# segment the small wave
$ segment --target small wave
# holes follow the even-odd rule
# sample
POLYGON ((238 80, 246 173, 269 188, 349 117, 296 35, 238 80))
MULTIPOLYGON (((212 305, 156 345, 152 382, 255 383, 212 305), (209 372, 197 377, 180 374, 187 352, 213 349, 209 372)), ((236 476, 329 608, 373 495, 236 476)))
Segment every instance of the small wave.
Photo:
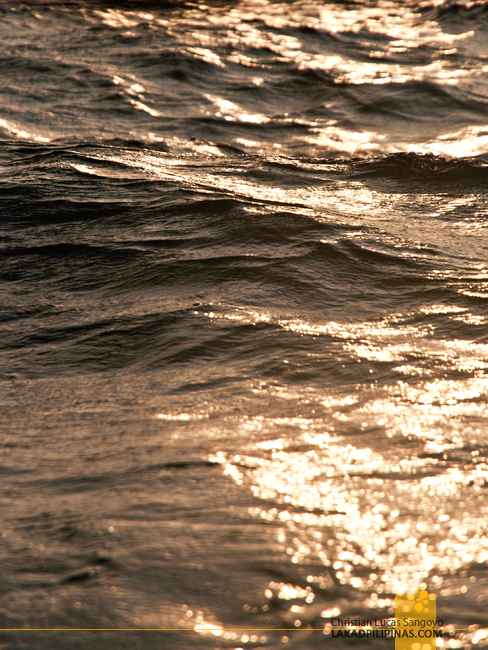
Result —
POLYGON ((432 9, 427 14, 428 18, 433 19, 446 19, 450 21, 468 21, 482 17, 488 17, 488 2, 485 0, 473 0, 475 1, 461 2, 451 2, 443 4, 432 9))
POLYGON ((416 179, 441 181, 478 180, 488 180, 488 164, 478 158, 472 158, 450 159, 432 154, 424 154, 400 152, 376 158, 356 159, 350 164, 350 170, 360 176, 408 179, 416 179))

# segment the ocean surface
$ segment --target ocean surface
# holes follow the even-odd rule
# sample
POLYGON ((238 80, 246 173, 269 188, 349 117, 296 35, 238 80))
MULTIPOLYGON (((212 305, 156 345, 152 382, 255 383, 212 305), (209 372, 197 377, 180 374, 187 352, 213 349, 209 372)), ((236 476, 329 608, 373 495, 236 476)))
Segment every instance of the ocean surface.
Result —
POLYGON ((340 0, 178 2, 67 0, 0 0, 0 650, 315 650, 319 648, 393 648, 393 639, 334 639, 329 632, 334 617, 385 620, 393 614, 394 595, 426 588, 437 596, 437 615, 452 631, 436 642, 439 649, 483 647, 487 642, 488 600, 488 1, 340 0))

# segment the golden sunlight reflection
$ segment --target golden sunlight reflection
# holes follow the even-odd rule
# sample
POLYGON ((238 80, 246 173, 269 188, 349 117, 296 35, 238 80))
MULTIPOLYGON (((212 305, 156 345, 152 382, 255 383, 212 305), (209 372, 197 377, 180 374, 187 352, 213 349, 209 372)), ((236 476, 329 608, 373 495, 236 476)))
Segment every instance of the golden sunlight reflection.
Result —
POLYGON ((122 28, 134 27, 141 22, 150 21, 154 19, 153 14, 142 14, 138 12, 130 12, 113 9, 108 9, 106 10, 96 10, 92 13, 99 16, 104 24, 115 29, 123 27, 122 28))
MULTIPOLYGON (((257 518, 279 524, 287 534, 277 533, 283 553, 295 564, 322 563, 323 574, 310 578, 326 585, 330 579, 364 593, 369 608, 385 606, 365 594, 401 593, 429 581, 445 595, 466 588, 452 577, 467 566, 488 562, 488 505, 484 494, 488 481, 488 461, 482 450, 488 444, 486 403, 488 395, 488 344, 457 340, 437 340, 427 328, 405 323, 405 315, 396 315, 378 322, 313 324, 299 319, 276 319, 271 315, 239 311, 223 317, 214 312, 210 318, 231 318, 249 322, 270 321, 304 336, 331 336, 352 358, 394 363, 409 358, 410 365, 399 366, 413 383, 401 380, 389 385, 357 385, 355 395, 331 395, 316 389, 268 388, 288 400, 323 406, 320 417, 242 417, 235 423, 248 447, 238 454, 219 451, 210 458, 233 480, 249 489, 262 503, 250 511, 257 518), (437 376, 442 365, 448 373, 469 373, 460 378, 430 379, 421 372, 425 359, 435 360, 437 376)), ((306 618, 307 592, 298 594, 296 585, 270 583, 269 593, 281 599, 291 599, 289 615, 299 614, 300 626, 306 618)), ((445 305, 425 305, 418 313, 443 314, 449 318, 468 318, 464 309, 445 305)))
MULTIPOLYGON (((270 2, 257 2, 251 0, 224 13, 206 6, 189 9, 179 27, 181 35, 192 42, 194 47, 204 47, 207 52, 220 50, 226 45, 229 51, 229 61, 251 67, 262 67, 259 56, 254 59, 240 53, 252 47, 257 51, 266 48, 284 59, 294 61, 298 67, 305 68, 323 69, 334 76, 337 82, 360 83, 398 83, 438 76, 445 83, 456 84, 459 77, 471 74, 472 70, 446 66, 445 61, 434 61, 428 66, 412 66, 378 62, 378 59, 423 46, 433 47, 447 55, 456 53, 456 44, 474 37, 473 31, 457 34, 445 33, 436 21, 419 22, 418 13, 391 3, 388 12, 378 12, 376 7, 343 7, 337 4, 319 5, 305 1, 295 2, 292 13, 284 6, 270 2), (370 63, 343 57, 331 51, 330 55, 320 55, 315 52, 308 52, 302 41, 295 37, 275 32, 304 26, 317 31, 343 35, 365 33, 375 34, 382 31, 390 36, 388 40, 376 42, 377 51, 373 53, 376 61, 370 63), (191 29, 197 20, 208 24, 214 29, 202 31, 191 29), (261 22, 266 28, 265 32, 258 27, 261 22), (215 36, 213 41, 209 36, 213 32, 215 36)), ((119 18, 116 12, 104 13, 104 19, 113 25, 119 18)))
MULTIPOLYGON (((181 12, 177 21, 146 12, 112 9, 84 12, 86 21, 93 21, 94 16, 109 28, 129 30, 143 25, 152 30, 164 32, 180 51, 196 61, 230 71, 239 66, 246 75, 247 82, 255 86, 266 86, 266 72, 285 61, 299 71, 318 70, 329 77, 332 84, 361 85, 400 85, 420 83, 457 87, 464 84, 468 90, 482 82, 488 70, 480 55, 476 32, 471 30, 458 33, 446 32, 439 20, 420 15, 418 9, 387 2, 377 6, 324 4, 302 0, 294 2, 292 12, 287 6, 268 1, 247 0, 223 12, 221 8, 204 5, 190 5, 181 12), (368 53, 357 57, 341 54, 334 43, 338 38, 368 53), (302 34, 304 27, 325 38, 320 52, 302 34), (414 62, 398 55, 424 51, 428 59, 414 62), (456 57, 461 50, 469 55, 460 66, 456 57), (264 50, 270 54, 266 59, 261 55, 264 50)), ((292 152, 298 141, 315 149, 349 154, 374 153, 382 154, 398 151, 430 152, 450 156, 474 156, 485 153, 488 140, 487 125, 471 125, 454 132, 440 133, 434 138, 421 134, 414 138, 409 128, 405 139, 402 129, 396 135, 369 127, 352 129, 344 127, 334 111, 308 123, 298 114, 281 113, 271 108, 268 115, 236 102, 236 93, 217 95, 217 90, 211 95, 203 93, 195 111, 245 125, 260 124, 308 126, 308 130, 298 137, 296 130, 288 137, 286 129, 281 129, 281 147, 292 152)), ((129 103, 155 118, 165 117, 165 113, 140 96, 129 103)), ((236 135, 240 145, 259 151, 269 151, 270 143, 236 135)), ((144 81, 124 87, 124 92, 141 94, 144 81)))
POLYGON ((488 146, 488 125, 471 125, 457 131, 443 134, 436 139, 425 143, 424 147, 428 150, 441 155, 455 156, 459 157, 474 156, 485 153, 488 146))
POLYGON ((435 458, 402 457, 391 453, 382 455, 367 448, 357 448, 337 438, 335 442, 323 445, 307 443, 308 452, 290 450, 298 441, 289 444, 290 449, 276 449, 263 458, 258 455, 228 457, 222 452, 211 459, 221 464, 226 474, 248 487, 264 504, 252 510, 255 517, 280 523, 294 535, 293 543, 285 549, 292 563, 306 563, 316 559, 334 572, 337 580, 361 590, 375 588, 378 593, 394 593, 413 586, 429 577, 433 571, 445 576, 473 563, 482 563, 488 560, 487 511, 483 490, 488 480, 488 470, 485 464, 467 469, 456 468, 440 469, 435 458), (365 581, 354 568, 368 567, 378 575, 365 581), (330 530, 335 530, 331 546, 327 541, 330 530))
MULTIPOLYGON (((430 247, 443 247, 446 252, 459 252, 459 242, 466 240, 474 260, 467 260, 464 270, 455 269, 456 276, 475 273, 477 278, 482 279, 477 263, 486 256, 483 240, 478 237, 478 224, 483 224, 485 209, 482 204, 476 210, 476 197, 470 194, 463 196, 436 196, 420 193, 416 195, 400 193, 386 194, 366 186, 364 182, 352 180, 342 181, 334 180, 331 192, 327 185, 332 182, 327 178, 330 166, 302 161, 293 161, 299 171, 302 166, 309 172, 314 171, 317 178, 324 181, 319 186, 279 187, 253 181, 242 175, 243 168, 231 164, 218 175, 207 170, 206 161, 190 161, 186 159, 127 150, 119 155, 109 154, 92 154, 93 160, 120 162, 143 175, 169 181, 173 180, 203 192, 224 191, 253 200, 265 201, 266 207, 257 208, 270 212, 284 209, 320 221, 330 221, 331 216, 346 223, 365 224, 388 230, 382 233, 381 242, 394 249, 397 256, 406 259, 413 257, 420 259, 431 256, 430 247), (449 217, 464 207, 470 207, 472 213, 480 215, 467 223, 463 220, 457 224, 456 238, 451 237, 453 225, 449 217), (416 207, 420 215, 425 214, 431 217, 448 217, 439 220, 437 228, 432 229, 430 220, 404 218, 406 205, 416 207), (414 253, 405 243, 406 238, 413 245, 414 253)), ((222 153, 217 147, 205 142, 190 143, 189 152, 222 157, 222 153)), ((288 159, 277 156, 266 159, 269 164, 282 162, 288 159)), ((462 285, 458 291, 476 291, 475 286, 462 285)), ((348 234, 349 238, 361 238, 361 232, 348 234)), ((250 115, 250 119, 260 120, 261 116, 250 115)), ((257 209, 249 205, 248 210, 257 209)), ((236 106, 235 111, 242 110, 236 106)))
MULTIPOLYGON (((330 321, 323 323, 313 323, 298 319, 284 319, 276 318, 269 314, 244 310, 223 313, 213 312, 206 314, 210 319, 234 320, 250 324, 261 322, 272 322, 286 330, 308 336, 326 336, 345 341, 341 345, 342 349, 355 358, 381 362, 401 362, 408 359, 417 361, 418 367, 411 363, 408 367, 411 375, 425 373, 424 362, 435 360, 437 371, 442 364, 447 371, 482 372, 488 368, 488 343, 459 340, 445 340, 432 337, 432 324, 422 325, 407 324, 407 315, 393 315, 381 321, 357 323, 345 323, 330 321)), ((419 313, 429 313, 446 314, 451 319, 481 326, 486 320, 482 317, 471 317, 458 308, 447 305, 434 305, 419 309, 419 313)), ((484 373, 478 381, 484 382, 484 373)))
POLYGON ((206 95, 206 98, 213 103, 217 110, 216 112, 212 111, 212 115, 214 114, 218 117, 222 117, 229 121, 238 120, 243 122, 247 122, 259 124, 263 124, 269 122, 269 118, 260 114, 252 114, 248 113, 232 102, 213 95, 206 95))
POLYGON ((38 133, 32 132, 27 132, 25 129, 18 126, 14 123, 6 120, 0 117, 0 128, 4 129, 7 134, 12 137, 24 140, 30 140, 41 143, 47 143, 51 141, 51 138, 45 136, 38 133))

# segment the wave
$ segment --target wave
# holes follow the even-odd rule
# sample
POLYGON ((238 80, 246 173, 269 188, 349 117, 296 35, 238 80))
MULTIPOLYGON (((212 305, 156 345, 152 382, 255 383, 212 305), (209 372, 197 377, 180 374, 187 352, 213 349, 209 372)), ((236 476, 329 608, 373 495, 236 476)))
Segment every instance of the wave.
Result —
POLYGON ((360 176, 371 177, 394 178, 440 182, 463 182, 488 180, 488 163, 478 158, 450 159, 432 154, 423 154, 399 152, 385 156, 365 160, 357 159, 349 163, 351 170, 360 176))
MULTIPOLYGON (((456 195, 471 197, 474 190, 486 184, 488 165, 480 159, 445 159, 439 156, 401 153, 372 158, 324 159, 249 156, 179 157, 148 150, 90 144, 42 145, 11 143, 3 148, 4 168, 2 203, 6 217, 0 233, 0 247, 4 262, 0 278, 13 296, 18 285, 44 296, 38 305, 15 298, 16 307, 0 313, 0 320, 8 329, 1 347, 10 368, 33 377, 54 373, 103 372, 112 367, 155 369, 163 365, 205 363, 217 358, 242 373, 242 365, 281 374, 272 357, 277 348, 285 355, 302 348, 301 334, 285 333, 277 318, 249 323, 234 322, 231 304, 255 304, 275 314, 291 308, 314 317, 346 318, 351 305, 367 319, 389 304, 421 306, 434 300, 464 309, 484 304, 482 282, 478 279, 473 239, 444 241, 435 235, 441 219, 460 221, 456 195), (408 220, 419 222, 414 202, 421 200, 422 192, 429 198, 436 193, 446 205, 443 215, 428 218, 428 236, 422 228, 405 237, 408 220), (373 201, 380 192, 386 204, 386 217, 376 216, 366 201, 364 211, 356 205, 358 196, 373 201), (452 210, 444 188, 457 187, 452 210), (401 219, 397 225, 392 201, 401 201, 401 219), (21 331, 11 328, 13 314, 24 325, 21 331), (341 194, 349 199, 326 204, 341 194)), ((466 336, 471 336, 468 323, 454 324, 466 336)), ((477 208, 468 209, 465 214, 468 229, 477 208)), ((477 325, 472 334, 480 337, 477 325)))
POLYGON ((485 0, 470 0, 463 2, 459 2, 455 1, 451 2, 446 2, 435 7, 431 10, 432 12, 429 17, 440 19, 448 19, 456 21, 468 21, 488 16, 488 2, 485 0))
MULTIPOLYGON (((1 589, 8 594, 0 614, 4 647, 102 647, 129 644, 152 649, 159 628, 167 648, 322 647, 331 616, 387 617, 392 595, 424 585, 442 596, 455 628, 468 629, 487 594, 478 570, 486 561, 487 409, 488 379, 487 152, 485 31, 487 2, 344 0, 182 2, 167 0, 6 0, 0 3, 1 70, 0 161, 0 330, 2 533, 6 572, 1 589), (103 634, 86 640, 82 629, 118 629, 111 641, 103 634)), ((483 642, 478 628, 451 642, 464 647, 483 642)))

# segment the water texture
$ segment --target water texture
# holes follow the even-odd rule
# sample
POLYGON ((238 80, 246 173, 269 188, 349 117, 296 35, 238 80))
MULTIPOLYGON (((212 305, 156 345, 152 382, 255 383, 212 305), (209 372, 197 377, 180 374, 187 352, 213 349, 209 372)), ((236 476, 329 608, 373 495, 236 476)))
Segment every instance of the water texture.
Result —
MULTIPOLYGON (((485 646, 488 626, 488 260, 488 2, 295 1, 246 0, 205 4, 149 1, 1 1, 0 6, 0 476, 0 647, 7 649, 313 649, 345 644, 328 633, 334 618, 386 619, 393 614, 394 595, 423 587, 437 595, 437 616, 456 630, 437 641, 440 649, 485 646)), ((354 648, 392 648, 392 639, 354 640, 354 648)))

